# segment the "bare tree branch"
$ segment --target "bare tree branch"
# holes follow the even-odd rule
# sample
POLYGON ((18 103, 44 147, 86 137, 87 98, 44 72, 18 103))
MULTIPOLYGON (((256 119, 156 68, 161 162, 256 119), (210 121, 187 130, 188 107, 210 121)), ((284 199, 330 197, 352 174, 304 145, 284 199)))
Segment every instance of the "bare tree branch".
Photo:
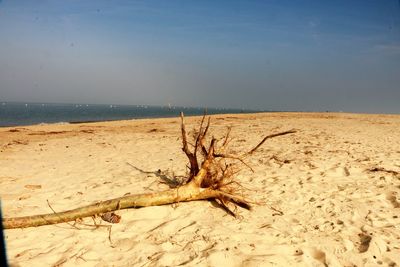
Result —
MULTIPOLYGON (((229 203, 233 204, 236 212, 236 206, 251 210, 250 202, 238 194, 239 183, 232 178, 239 171, 234 168, 234 164, 228 163, 224 160, 229 159, 236 160, 253 170, 250 166, 244 162, 242 156, 231 155, 218 152, 217 143, 216 139, 212 138, 207 149, 205 141, 210 125, 210 117, 204 130, 203 125, 205 116, 203 116, 198 133, 194 136, 195 142, 193 152, 189 150, 185 127, 183 113, 181 115, 182 150, 186 155, 190 164, 189 166, 190 172, 186 183, 162 192, 130 195, 103 201, 82 207, 62 212, 56 212, 53 210, 54 213, 12 218, 3 218, 3 225, 5 229, 30 227, 74 221, 80 218, 88 217, 111 212, 121 209, 163 205, 188 201, 203 200, 216 200, 222 208, 232 215, 236 216, 235 212, 228 208, 229 203), (203 158, 200 167, 198 162, 197 153, 199 147, 202 151, 203 158)), ((267 139, 296 132, 293 130, 266 136, 258 145, 244 155, 250 155, 258 149, 267 139)), ((230 129, 229 128, 223 143, 221 149, 225 150, 229 140, 230 129)), ((120 220, 117 214, 112 221, 120 220)), ((159 171, 154 174, 160 176, 159 171)))
POLYGON ((246 153, 249 155, 250 155, 256 151, 267 139, 271 139, 272 138, 289 134, 294 133, 296 133, 296 130, 291 130, 283 132, 282 132, 269 135, 265 137, 264 138, 261 142, 248 152, 246 153))

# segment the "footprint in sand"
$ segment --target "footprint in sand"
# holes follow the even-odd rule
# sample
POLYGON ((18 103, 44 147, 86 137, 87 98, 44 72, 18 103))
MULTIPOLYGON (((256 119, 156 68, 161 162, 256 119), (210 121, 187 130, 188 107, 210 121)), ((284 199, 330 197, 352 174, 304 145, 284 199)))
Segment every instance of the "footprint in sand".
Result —
POLYGON ((348 168, 346 166, 344 167, 343 168, 343 174, 346 176, 350 176, 350 172, 348 168))
POLYGON ((295 256, 300 256, 304 254, 302 250, 300 249, 296 249, 294 253, 295 256))
POLYGON ((28 199, 32 196, 28 194, 26 194, 21 196, 17 199, 19 200, 23 200, 28 199))
POLYGON ((28 184, 24 186, 26 189, 30 189, 33 190, 37 189, 41 189, 43 187, 39 184, 28 184))
POLYGON ((124 238, 114 241, 113 242, 112 247, 117 249, 120 251, 122 251, 127 252, 132 250, 136 246, 140 243, 139 242, 134 240, 131 238, 124 238))
POLYGON ((364 253, 364 252, 368 251, 370 243, 372 239, 373 238, 369 235, 364 233, 360 233, 359 236, 360 240, 360 244, 358 249, 360 253, 364 253))
POLYGON ((392 204, 394 208, 398 208, 400 207, 400 203, 397 200, 396 192, 388 192, 386 195, 386 199, 392 204))
POLYGON ((314 259, 315 260, 321 263, 325 266, 329 266, 328 265, 326 261, 326 253, 321 250, 314 248, 309 248, 304 250, 304 252, 305 252, 303 256, 304 260, 310 264, 312 266, 316 265, 314 259), (313 262, 314 261, 314 264, 313 262))

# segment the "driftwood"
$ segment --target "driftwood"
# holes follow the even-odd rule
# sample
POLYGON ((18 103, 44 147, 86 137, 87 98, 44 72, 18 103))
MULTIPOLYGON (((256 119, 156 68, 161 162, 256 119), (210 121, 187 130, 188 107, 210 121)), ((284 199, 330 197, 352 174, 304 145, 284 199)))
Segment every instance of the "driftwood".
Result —
POLYGON ((235 161, 242 163, 249 167, 244 160, 245 157, 255 152, 267 139, 288 134, 294 133, 294 130, 282 132, 266 136, 260 143, 248 152, 240 156, 227 154, 227 146, 230 140, 229 136, 230 128, 222 141, 222 145, 218 150, 216 146, 217 141, 214 137, 206 144, 207 136, 210 124, 210 117, 204 127, 205 116, 203 116, 199 129, 194 136, 194 142, 192 152, 189 148, 182 112, 181 115, 181 128, 183 148, 182 149, 189 161, 189 172, 188 177, 185 183, 175 188, 160 192, 143 194, 129 195, 109 200, 99 202, 86 206, 62 212, 57 212, 46 214, 3 219, 3 227, 7 229, 31 227, 68 222, 121 209, 162 205, 189 201, 202 200, 216 200, 219 205, 230 214, 234 216, 237 215, 227 207, 229 203, 247 209, 251 208, 248 200, 244 199, 241 195, 237 194, 238 183, 233 180, 233 175, 238 172, 234 169, 235 164, 227 162, 228 160, 235 161))

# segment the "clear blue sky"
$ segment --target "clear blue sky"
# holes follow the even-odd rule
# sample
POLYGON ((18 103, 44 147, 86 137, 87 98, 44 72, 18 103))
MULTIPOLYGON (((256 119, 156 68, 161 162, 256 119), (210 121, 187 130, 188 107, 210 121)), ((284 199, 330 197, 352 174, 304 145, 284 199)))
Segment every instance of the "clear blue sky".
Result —
POLYGON ((364 0, 266 1, 36 1, 0 0, 0 101, 53 102, 131 104, 176 105, 268 109, 277 110, 375 112, 400 113, 400 0, 364 0))

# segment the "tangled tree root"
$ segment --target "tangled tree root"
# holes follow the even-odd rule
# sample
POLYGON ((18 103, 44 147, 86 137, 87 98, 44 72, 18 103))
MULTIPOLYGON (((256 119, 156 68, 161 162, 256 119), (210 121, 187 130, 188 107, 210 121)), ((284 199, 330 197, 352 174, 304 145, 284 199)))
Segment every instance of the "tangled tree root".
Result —
POLYGON ((252 169, 245 163, 244 159, 256 151, 267 139, 288 134, 294 133, 294 130, 282 132, 266 136, 260 143, 248 152, 241 155, 232 155, 227 152, 227 147, 230 140, 230 128, 222 141, 222 144, 218 149, 216 145, 217 141, 213 136, 206 145, 207 137, 210 124, 210 117, 204 127, 205 116, 203 116, 200 126, 194 137, 193 150, 189 149, 183 117, 183 113, 181 113, 181 127, 183 150, 189 161, 189 172, 187 180, 185 183, 175 188, 160 192, 143 194, 129 195, 109 200, 102 201, 86 206, 62 212, 58 212, 47 214, 10 218, 3 218, 3 227, 7 229, 30 227, 53 224, 62 223, 76 220, 80 218, 88 217, 121 209, 162 205, 181 202, 210 199, 218 201, 218 204, 230 214, 234 216, 236 215, 228 206, 229 203, 250 210, 251 206, 247 200, 237 193, 239 183, 233 180, 234 176, 240 169, 235 168, 235 162, 241 163, 252 169))

